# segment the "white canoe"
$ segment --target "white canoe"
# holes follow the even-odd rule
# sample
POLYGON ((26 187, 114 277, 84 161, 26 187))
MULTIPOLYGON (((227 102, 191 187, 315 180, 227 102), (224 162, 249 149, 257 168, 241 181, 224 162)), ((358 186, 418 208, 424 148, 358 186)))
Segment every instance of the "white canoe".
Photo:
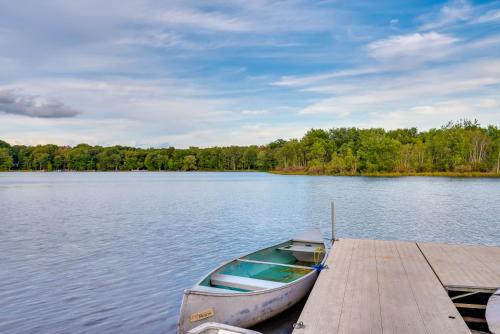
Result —
POLYGON ((262 333, 255 331, 233 326, 217 323, 212 322, 208 322, 200 325, 188 331, 188 334, 262 334, 262 333))
POLYGON ((500 334, 500 288, 489 298, 487 305, 485 315, 490 332, 496 334, 500 334))
POLYGON ((223 264, 211 272, 196 284, 193 288, 185 290, 181 307, 178 328, 178 334, 185 334, 191 329, 206 322, 214 322, 246 328, 252 326, 272 317, 289 308, 298 302, 312 289, 318 274, 326 260, 326 245, 319 229, 315 229, 285 242, 249 254, 223 264))

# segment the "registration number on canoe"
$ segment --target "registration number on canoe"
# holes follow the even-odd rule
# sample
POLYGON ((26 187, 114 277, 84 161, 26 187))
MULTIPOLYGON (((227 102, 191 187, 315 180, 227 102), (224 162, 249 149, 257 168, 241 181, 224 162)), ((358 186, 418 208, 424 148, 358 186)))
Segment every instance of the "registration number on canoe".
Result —
POLYGON ((191 322, 193 322, 205 319, 211 317, 215 315, 213 308, 209 308, 209 309, 191 314, 190 318, 191 322))

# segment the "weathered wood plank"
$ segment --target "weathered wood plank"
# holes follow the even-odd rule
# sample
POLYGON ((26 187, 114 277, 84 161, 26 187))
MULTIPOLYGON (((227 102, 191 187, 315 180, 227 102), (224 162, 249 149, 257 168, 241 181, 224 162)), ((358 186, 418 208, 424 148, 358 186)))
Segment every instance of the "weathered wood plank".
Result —
POLYGON ((376 245, 377 268, 379 281, 379 287, 383 333, 427 333, 415 299, 411 290, 411 286, 400 257, 394 242, 386 241, 375 241, 376 245))
POLYGON ((461 303, 454 303, 455 307, 459 308, 476 309, 486 309, 486 305, 477 304, 461 303))
POLYGON ((428 333, 469 333, 469 330, 455 307, 449 298, 447 293, 434 274, 416 244, 412 243, 397 242, 397 248, 407 275, 411 278, 409 280, 414 297, 418 305, 420 315, 426 328, 428 333))
POLYGON ((488 288, 500 287, 500 248, 496 247, 483 246, 418 243, 419 247, 429 263, 445 287, 453 287, 488 288))
POLYGON ((382 333, 382 329, 378 289, 377 270, 375 252, 375 241, 367 240, 358 241, 352 255, 350 270, 342 312, 338 330, 338 333, 382 333))
POLYGON ((500 287, 500 247, 496 247, 475 245, 462 245, 462 248, 467 252, 473 256, 476 260, 481 262, 484 266, 488 268, 492 275, 488 277, 483 277, 482 280, 486 280, 486 279, 492 283, 486 282, 483 284, 491 284, 491 286, 495 286, 500 287))
POLYGON ((462 270, 473 280, 474 286, 483 287, 489 287, 496 283, 494 277, 496 275, 483 261, 480 257, 475 257, 472 252, 472 250, 462 245, 446 245, 442 244, 440 248, 446 249, 449 256, 454 259, 454 262, 458 265, 462 266, 462 270))
POLYGON ((338 329, 340 319, 343 308, 344 298, 350 270, 351 259, 353 250, 358 241, 350 239, 343 239, 335 243, 327 261, 329 268, 322 271, 312 291, 300 316, 299 320, 304 323, 304 329, 295 329, 293 333, 304 333, 308 334, 321 333, 336 333, 338 329))
POLYGON ((445 287, 459 280, 462 282, 473 286, 476 283, 462 270, 462 266, 456 264, 453 258, 448 253, 448 249, 442 249, 440 244, 420 243, 417 244, 439 279, 445 287))

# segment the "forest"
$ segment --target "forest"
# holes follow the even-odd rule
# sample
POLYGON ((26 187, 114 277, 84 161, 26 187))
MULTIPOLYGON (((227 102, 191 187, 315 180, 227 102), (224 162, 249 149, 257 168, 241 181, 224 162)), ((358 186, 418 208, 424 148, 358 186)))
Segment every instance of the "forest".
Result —
POLYGON ((483 127, 476 121, 463 120, 456 122, 451 122, 440 128, 421 132, 414 128, 387 130, 379 128, 362 129, 354 128, 311 129, 302 138, 286 140, 279 139, 266 145, 215 147, 204 148, 190 147, 186 149, 166 148, 138 148, 122 146, 103 147, 80 144, 73 147, 48 144, 35 146, 12 145, 0 139, 0 170, 5 171, 194 171, 269 171, 280 173, 328 175, 377 175, 398 174, 402 175, 452 173, 460 174, 479 173, 498 175, 500 171, 500 129, 493 125, 483 127))

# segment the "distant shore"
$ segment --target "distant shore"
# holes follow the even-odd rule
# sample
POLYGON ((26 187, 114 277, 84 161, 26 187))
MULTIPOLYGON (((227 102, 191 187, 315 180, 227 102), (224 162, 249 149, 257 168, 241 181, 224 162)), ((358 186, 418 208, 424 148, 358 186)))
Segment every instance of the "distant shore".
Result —
POLYGON ((420 172, 400 173, 394 172, 380 173, 358 173, 354 174, 342 173, 332 174, 312 172, 301 170, 290 171, 276 170, 267 171, 251 170, 203 170, 181 171, 167 171, 161 170, 157 171, 145 170, 86 170, 82 171, 76 170, 55 170, 51 171, 41 170, 12 170, 10 171, 0 171, 0 173, 65 173, 69 172, 76 173, 95 173, 99 172, 106 173, 124 173, 128 172, 145 173, 162 173, 166 172, 175 173, 190 173, 194 172, 213 173, 221 172, 230 173, 266 173, 278 175, 283 175, 320 176, 332 176, 355 177, 439 177, 462 178, 500 178, 500 173, 488 172, 420 172))

